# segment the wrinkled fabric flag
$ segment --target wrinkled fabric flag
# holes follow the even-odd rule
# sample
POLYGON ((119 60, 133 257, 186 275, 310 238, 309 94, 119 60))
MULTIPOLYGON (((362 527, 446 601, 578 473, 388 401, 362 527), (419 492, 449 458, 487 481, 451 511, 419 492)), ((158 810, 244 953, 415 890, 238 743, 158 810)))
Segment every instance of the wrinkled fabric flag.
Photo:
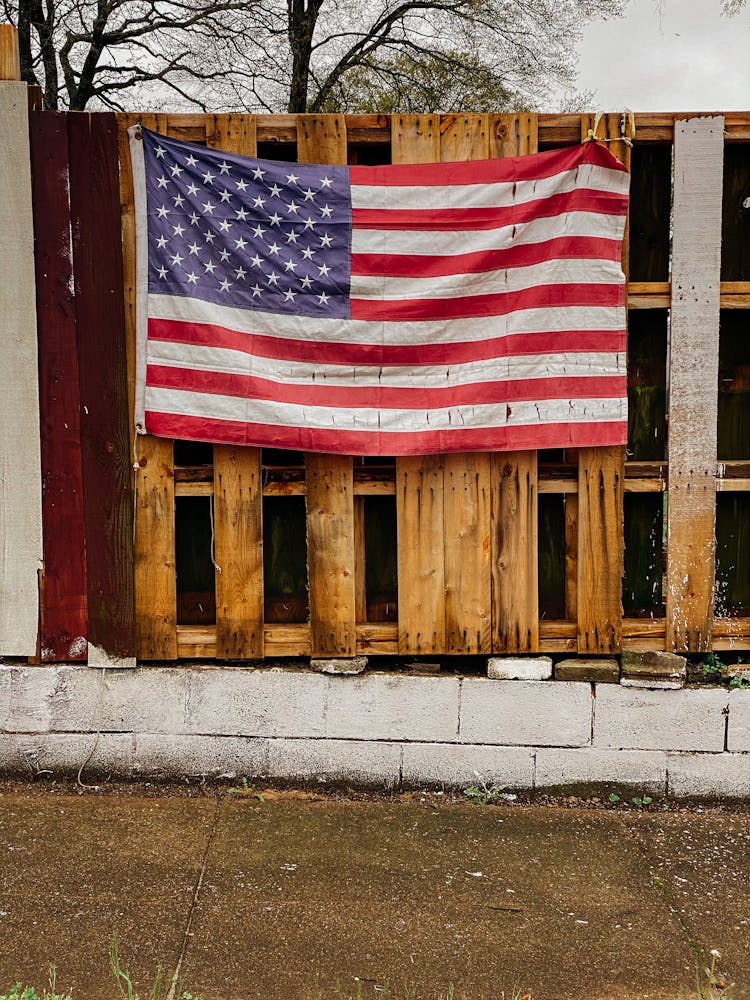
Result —
POLYGON ((593 446, 625 443, 627 435, 625 279, 620 264, 630 176, 606 147, 596 142, 512 159, 377 167, 316 165, 252 159, 177 141, 136 126, 130 130, 136 197, 138 277, 137 426, 142 431, 172 438, 356 455, 394 455, 593 446))

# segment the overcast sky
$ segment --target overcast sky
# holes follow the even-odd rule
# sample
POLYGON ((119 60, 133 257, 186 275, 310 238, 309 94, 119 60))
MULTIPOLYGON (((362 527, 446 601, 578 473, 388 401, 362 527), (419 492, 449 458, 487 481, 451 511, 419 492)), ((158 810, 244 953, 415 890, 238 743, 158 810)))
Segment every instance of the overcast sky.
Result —
POLYGON ((587 27, 580 49, 580 63, 577 90, 595 91, 594 107, 598 110, 620 110, 627 107, 635 111, 726 110, 750 110, 750 3, 734 18, 720 17, 720 0, 663 0, 663 14, 660 18, 658 0, 630 0, 626 16, 618 20, 594 23, 587 27))

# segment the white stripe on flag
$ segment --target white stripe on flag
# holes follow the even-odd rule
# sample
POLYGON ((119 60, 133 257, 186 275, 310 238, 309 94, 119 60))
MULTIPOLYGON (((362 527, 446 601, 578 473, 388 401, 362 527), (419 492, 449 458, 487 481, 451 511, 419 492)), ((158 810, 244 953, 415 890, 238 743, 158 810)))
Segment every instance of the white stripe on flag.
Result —
POLYGON ((453 365, 381 366, 311 363, 272 359, 229 349, 191 345, 165 341, 150 340, 149 363, 171 367, 231 374, 249 375, 284 385, 345 386, 357 389, 391 387, 448 389, 452 386, 484 382, 515 381, 546 378, 612 377, 625 374, 625 355, 616 353, 573 353, 534 355, 492 359, 453 365))
POLYGON ((219 326, 242 333, 313 342, 388 345, 425 345, 437 343, 475 342, 520 333, 565 332, 578 330, 619 331, 625 328, 625 308, 618 306, 565 306, 520 310, 498 317, 426 321, 408 321, 391 323, 344 319, 311 319, 305 316, 280 315, 218 305, 187 296, 168 296, 150 294, 149 299, 149 316, 153 318, 219 326))
POLYGON ((391 210, 395 203, 410 209, 468 209, 482 207, 501 207, 521 204, 576 190, 585 189, 627 195, 629 176, 622 171, 584 163, 567 171, 538 179, 509 182, 443 185, 400 185, 374 186, 352 183, 352 207, 391 210))
POLYGON ((553 285, 565 286, 583 284, 622 285, 622 273, 619 263, 598 260, 594 261, 572 259, 547 261, 539 264, 470 273, 431 276, 426 278, 390 277, 382 274, 366 275, 351 275, 351 298, 360 298, 394 300, 415 299, 465 298, 474 295, 489 295, 523 291, 535 287, 553 285))
POLYGON ((568 423, 620 422, 626 420, 626 402, 623 398, 523 401, 506 404, 469 405, 419 410, 336 408, 282 403, 271 401, 158 388, 146 386, 146 410, 161 413, 171 413, 211 419, 248 422, 289 427, 307 427, 345 431, 395 432, 400 431, 420 432, 463 429, 476 429, 568 423))

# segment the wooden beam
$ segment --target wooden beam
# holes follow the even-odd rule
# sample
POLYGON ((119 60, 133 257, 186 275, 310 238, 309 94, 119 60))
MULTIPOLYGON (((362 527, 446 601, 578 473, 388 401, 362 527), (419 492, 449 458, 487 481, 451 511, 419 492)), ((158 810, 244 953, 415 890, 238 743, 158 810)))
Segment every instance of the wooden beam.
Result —
MULTIPOLYGON (((444 652, 445 647, 445 580, 443 460, 441 456, 397 457, 396 464, 398 547, 398 595, 399 651, 403 656, 444 652)), ((391 153, 393 163, 419 163, 440 161, 440 117, 436 115, 399 115, 392 117, 391 153)))
MULTIPOLYGON (((536 451, 506 452, 492 456, 491 467, 492 519, 491 524, 492 652, 528 652, 537 650, 539 638, 538 557, 538 476, 536 451)), ((496 155, 511 157, 536 153, 538 140, 538 116, 529 114, 507 114, 498 116, 495 132, 499 139, 496 155)))
POLYGON ((11 24, 0 24, 0 81, 21 81, 19 44, 17 29, 11 24))
POLYGON ((3 81, 0 85, 0 340, 2 347, 3 418, 0 424, 0 466, 3 475, 0 490, 0 655, 36 657, 39 613, 38 574, 42 558, 42 531, 39 405, 32 200, 26 84, 3 81))
POLYGON ((136 654, 134 593, 132 455, 129 438, 133 415, 129 412, 125 326, 117 121, 112 113, 67 115, 70 173, 70 192, 79 373, 84 512, 87 570, 89 663, 133 660, 136 654))
MULTIPOLYGON (((176 584, 173 441, 148 435, 139 435, 136 442, 137 454, 135 485, 136 509, 134 550, 137 657, 146 660, 172 660, 178 656, 176 625, 176 584)), ((129 238, 123 245, 126 281, 124 291, 126 302, 125 314, 129 341, 129 362, 135 371, 135 254, 134 227, 128 226, 122 233, 129 238)), ((168 129, 167 116, 148 114, 139 117, 145 127, 164 134, 168 129)), ((129 171, 129 156, 125 147, 121 146, 123 162, 127 154, 129 171)), ((132 181, 129 192, 125 187, 123 193, 132 199, 132 181)), ((120 120, 120 129, 127 128, 127 122, 120 120)))
MULTIPOLYGON (((215 575, 216 603, 216 658, 221 659, 263 658, 264 653, 263 617, 264 613, 261 449, 257 448, 213 445, 215 560, 218 568, 215 575)), ((249 157, 256 156, 256 116, 228 114, 206 116, 206 142, 209 147, 249 157)))
MULTIPOLYGON (((577 556, 577 590, 576 607, 578 627, 578 652, 584 654, 600 654, 618 652, 621 644, 622 600, 622 580, 624 568, 623 496, 625 447, 621 446, 600 448, 581 448, 578 453, 579 479, 577 521, 578 533, 577 556)), ((610 140, 608 148, 630 169, 630 147, 620 140, 621 116, 607 115, 601 119, 598 137, 610 140)), ((627 280, 628 268, 628 226, 626 222, 623 244, 623 268, 627 280)), ((585 114, 581 119, 581 139, 585 138, 595 121, 585 114)))
MULTIPOLYGON (((353 461, 349 456, 306 454, 305 459, 306 472, 308 579, 310 600, 311 646, 313 656, 353 656, 356 649, 356 617, 355 544, 353 494, 353 461)), ((343 115, 300 115, 297 120, 297 148, 299 161, 337 165, 347 163, 347 126, 343 115)))
POLYGON ((717 421, 721 238, 724 120, 719 116, 694 118, 676 123, 673 211, 672 289, 669 390, 669 482, 667 524, 667 646, 678 652, 710 650, 714 597, 717 421))
POLYGON ((44 563, 42 577, 40 620, 42 662, 87 660, 87 597, 81 449, 79 388, 75 298, 69 293, 73 282, 73 263, 70 250, 71 230, 68 177, 68 148, 65 116, 43 111, 29 116, 34 210, 35 261, 37 274, 37 329, 39 360, 44 563), (49 184, 49 177, 57 178, 59 183, 49 184))

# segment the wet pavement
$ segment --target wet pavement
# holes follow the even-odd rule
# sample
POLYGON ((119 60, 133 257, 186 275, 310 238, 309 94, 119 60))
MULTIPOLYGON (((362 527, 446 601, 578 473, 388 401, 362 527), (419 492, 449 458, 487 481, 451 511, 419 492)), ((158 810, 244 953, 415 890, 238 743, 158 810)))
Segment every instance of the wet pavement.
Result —
POLYGON ((592 998, 673 1000, 694 981, 695 947, 722 951, 721 967, 737 985, 733 998, 750 986, 750 811, 672 807, 663 812, 514 803, 482 806, 430 794, 348 799, 297 792, 228 794, 226 787, 185 795, 134 787, 93 792, 5 783, 0 786, 0 990, 19 979, 44 986, 50 961, 57 965, 57 982, 82 1000, 110 1000, 118 994, 107 960, 113 934, 118 934, 121 959, 145 998, 157 967, 179 970, 181 984, 202 1000, 328 1000, 339 980, 345 996, 356 993, 358 981, 364 998, 382 996, 386 984, 394 997, 413 987, 419 1000, 435 1000, 451 983, 472 1000, 496 998, 522 986, 537 1000, 592 998))

